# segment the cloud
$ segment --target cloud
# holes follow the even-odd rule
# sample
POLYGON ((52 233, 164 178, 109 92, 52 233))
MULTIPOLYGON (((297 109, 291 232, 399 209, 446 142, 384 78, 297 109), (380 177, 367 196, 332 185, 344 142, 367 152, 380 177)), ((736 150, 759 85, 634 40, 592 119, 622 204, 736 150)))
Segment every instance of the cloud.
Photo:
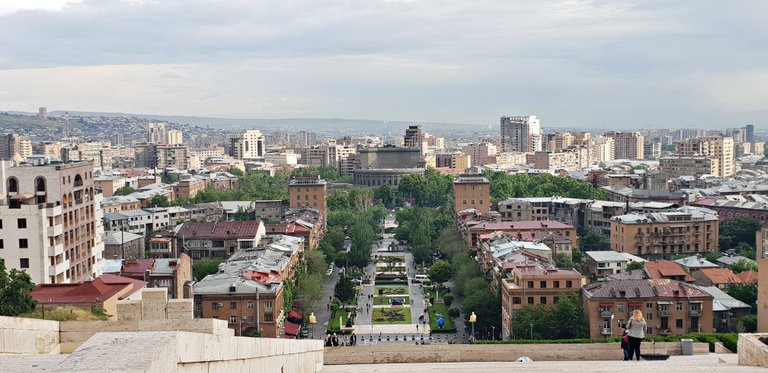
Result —
POLYGON ((768 54, 763 47, 768 36, 761 15, 768 13, 768 3, 756 0, 727 5, 714 1, 619 0, 610 2, 578 0, 545 1, 531 0, 505 1, 478 0, 470 2, 369 0, 360 2, 333 0, 296 1, 206 0, 86 0, 71 2, 49 0, 45 7, 0 8, 0 79, 7 94, 2 98, 32 109, 52 102, 84 110, 136 111, 173 114, 274 116, 321 116, 496 123, 500 114, 539 113, 546 125, 645 126, 650 122, 671 126, 686 120, 705 120, 717 125, 754 119, 768 110, 742 100, 760 91, 748 84, 724 85, 729 79, 746 82, 745 76, 765 76, 768 54), (727 89, 729 99, 713 100, 720 89, 727 89), (717 78, 717 84, 706 84, 709 76, 717 78), (80 96, 65 95, 75 89, 80 96))

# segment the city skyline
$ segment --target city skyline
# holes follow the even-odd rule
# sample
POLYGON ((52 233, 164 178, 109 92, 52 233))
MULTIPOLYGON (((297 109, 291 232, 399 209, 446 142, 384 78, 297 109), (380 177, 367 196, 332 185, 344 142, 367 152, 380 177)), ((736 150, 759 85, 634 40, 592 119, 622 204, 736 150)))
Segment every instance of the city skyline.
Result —
POLYGON ((6 48, 0 60, 0 110, 35 112, 42 105, 54 110, 115 112, 236 118, 349 118, 498 125, 499 116, 535 114, 541 118, 543 127, 639 128, 736 127, 752 122, 760 128, 767 109, 762 105, 768 73, 760 63, 766 54, 759 46, 766 36, 758 22, 767 5, 753 0, 722 8, 717 2, 620 2, 560 1, 543 4, 531 1, 442 4, 432 2, 380 1, 349 5, 334 1, 252 5, 248 2, 230 2, 225 6, 199 1, 85 1, 43 0, 0 4, 0 34, 6 48))

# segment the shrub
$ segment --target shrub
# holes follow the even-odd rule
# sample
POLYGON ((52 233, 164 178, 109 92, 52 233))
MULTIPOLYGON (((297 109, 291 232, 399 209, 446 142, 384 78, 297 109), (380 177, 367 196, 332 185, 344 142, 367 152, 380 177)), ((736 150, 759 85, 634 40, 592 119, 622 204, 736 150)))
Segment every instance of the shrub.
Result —
POLYGON ((443 301, 444 303, 447 307, 450 307, 454 299, 454 296, 451 294, 447 294, 443 297, 443 301))
POLYGON ((450 308, 448 311, 448 315, 451 317, 455 318, 460 316, 460 310, 457 308, 450 308))

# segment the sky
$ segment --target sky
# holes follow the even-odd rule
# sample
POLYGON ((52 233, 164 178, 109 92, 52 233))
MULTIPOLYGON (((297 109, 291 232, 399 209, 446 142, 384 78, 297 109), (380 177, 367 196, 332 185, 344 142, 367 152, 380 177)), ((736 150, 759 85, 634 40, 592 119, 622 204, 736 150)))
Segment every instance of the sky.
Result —
POLYGON ((543 126, 605 128, 737 127, 748 123, 763 126, 768 112, 768 28, 764 25, 768 2, 763 0, 635 0, 475 0, 471 1, 403 0, 79 0, 0 0, 0 110, 36 112, 41 105, 53 110, 90 111, 245 118, 343 118, 479 124, 497 127, 500 115, 539 115, 543 126))

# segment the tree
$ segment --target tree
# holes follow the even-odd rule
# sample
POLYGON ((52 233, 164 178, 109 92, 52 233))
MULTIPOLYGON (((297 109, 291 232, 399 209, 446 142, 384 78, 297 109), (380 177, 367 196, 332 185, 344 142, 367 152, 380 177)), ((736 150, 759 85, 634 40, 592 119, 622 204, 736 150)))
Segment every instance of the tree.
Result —
POLYGON ((222 261, 215 259, 203 259, 199 260, 195 260, 193 264, 193 276, 198 282, 204 278, 209 275, 218 273, 219 266, 222 261))
MULTIPOLYGON (((588 230, 578 237, 578 242, 579 248, 581 252, 592 251, 598 251, 602 249, 604 245, 601 236, 594 232, 590 230, 588 230)), ((573 259, 576 261, 576 258, 573 259)))
POLYGON ((724 251, 736 248, 740 243, 744 243, 752 247, 754 247, 756 243, 756 232, 761 229, 761 225, 757 220, 742 216, 738 216, 730 223, 720 225, 720 251, 724 251))
POLYGON ((337 298, 344 304, 350 303, 354 299, 355 295, 355 290, 354 285, 349 277, 345 273, 339 280, 335 286, 334 293, 337 298))
POLYGON ((227 172, 233 175, 240 177, 244 176, 245 174, 243 171, 238 168, 234 167, 230 167, 227 172))
POLYGON ((744 242, 740 242, 735 249, 736 252, 741 256, 754 260, 756 259, 756 251, 754 247, 744 242))
POLYGON ((28 294, 35 289, 35 285, 32 281, 28 273, 14 269, 7 273, 4 262, 0 259, 0 316, 15 316, 33 311, 38 303, 28 294))
POLYGON ((297 284, 295 288, 295 298, 300 300, 305 314, 314 308, 317 303, 324 297, 322 288, 324 281, 324 276, 321 274, 314 273, 316 274, 302 274, 297 277, 297 284))
POLYGON ((757 315, 747 315, 740 320, 737 328, 739 333, 753 333, 757 331, 757 315))
POLYGON ((728 285, 726 292, 728 294, 734 298, 752 306, 753 311, 756 310, 757 294, 757 284, 743 284, 733 283, 728 285))
POLYGON ((497 201, 509 198, 534 197, 541 196, 558 196, 574 198, 591 199, 607 199, 605 193, 602 189, 596 188, 590 183, 570 178, 556 176, 549 174, 541 174, 533 176, 526 174, 521 174, 509 175, 504 172, 496 172, 488 170, 484 175, 490 180, 491 195, 492 199, 497 201))
POLYGON ((746 259, 741 259, 732 264, 729 268, 735 273, 739 273, 752 270, 753 271, 758 271, 758 266, 754 261, 746 259))
POLYGON ((553 320, 556 326, 554 338, 559 339, 570 339, 587 337, 588 333, 588 324, 586 319, 580 302, 578 293, 568 293, 560 296, 555 305, 553 320))
POLYGON ((136 189, 133 188, 129 186, 123 186, 114 191, 113 195, 116 196, 125 196, 136 192, 136 189))
POLYGON ((170 204, 167 197, 163 195, 158 195, 153 197, 149 205, 147 206, 152 207, 166 207, 170 206, 170 204))
POLYGON ((161 182, 165 184, 171 184, 175 183, 179 181, 179 177, 178 173, 173 173, 165 171, 161 174, 161 182))
POLYGON ((363 217, 359 217, 350 230, 351 247, 347 257, 349 264, 355 267, 360 268, 367 266, 370 261, 371 251, 371 246, 375 239, 375 234, 370 224, 363 217))
POLYGON ((562 294, 555 305, 528 305, 518 311, 512 322, 513 335, 517 339, 562 339, 585 338, 588 334, 587 324, 577 293, 562 294))
POLYGON ((392 205, 395 201, 395 191, 392 187, 387 184, 385 184, 380 187, 374 192, 374 197, 385 205, 392 205))
POLYGON ((477 277, 467 280, 463 285, 463 294, 469 295, 474 293, 479 292, 490 289, 489 283, 481 277, 477 277))
POLYGON ((500 296, 491 291, 490 287, 486 287, 486 289, 467 295, 462 304, 462 311, 467 319, 473 311, 477 317, 477 321, 475 324, 475 331, 481 334, 485 331, 491 332, 491 326, 493 326, 497 332, 501 332, 501 303, 500 296))
POLYGON ((305 251, 304 261, 305 261, 307 273, 312 274, 316 274, 325 275, 327 268, 327 264, 325 259, 325 255, 319 250, 311 250, 309 251, 305 251))
POLYGON ((632 261, 627 265, 627 269, 628 271, 633 270, 637 270, 644 269, 644 262, 636 261, 632 261))
POLYGON ((451 279, 453 272, 453 268, 451 264, 445 261, 440 260, 442 261, 438 261, 431 266, 428 272, 431 281, 441 284, 451 279))
POLYGON ((556 256, 556 260, 555 260, 557 269, 558 268, 564 268, 569 269, 574 267, 574 264, 570 256, 566 253, 558 253, 556 256))

